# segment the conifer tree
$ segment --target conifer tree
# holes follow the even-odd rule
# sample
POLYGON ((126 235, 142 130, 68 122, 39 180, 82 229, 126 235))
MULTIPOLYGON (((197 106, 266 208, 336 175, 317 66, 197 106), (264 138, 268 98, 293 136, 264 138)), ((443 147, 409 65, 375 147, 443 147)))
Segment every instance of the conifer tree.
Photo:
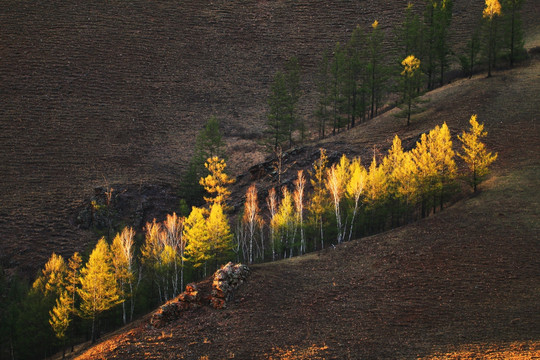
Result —
POLYGON ((55 297, 61 294, 66 285, 65 280, 67 269, 65 262, 62 256, 58 255, 53 252, 41 272, 41 274, 34 282, 32 288, 45 296, 51 295, 55 297))
POLYGON ((209 259, 214 261, 214 269, 217 269, 222 262, 230 258, 230 254, 232 249, 232 240, 233 236, 230 229, 226 215, 224 213, 222 206, 218 203, 214 203, 211 207, 207 222, 207 229, 209 244, 209 259))
POLYGON ((330 67, 331 75, 331 86, 330 97, 331 115, 333 123, 333 127, 332 134, 335 135, 343 126, 343 122, 342 112, 345 101, 344 93, 344 80, 343 80, 346 68, 346 56, 345 50, 341 44, 337 42, 333 55, 333 60, 330 67))
POLYGON ((369 57, 368 70, 367 68, 368 76, 368 85, 370 96, 370 116, 371 118, 375 117, 382 97, 382 93, 385 80, 384 52, 382 50, 382 46, 384 39, 384 35, 382 31, 379 27, 379 23, 376 19, 371 26, 372 30, 368 40, 369 47, 368 51, 369 57))
POLYGON ((468 167, 471 174, 471 180, 470 182, 474 192, 477 192, 477 186, 483 179, 487 175, 489 166, 497 159, 497 153, 493 154, 487 151, 484 143, 481 142, 481 138, 487 136, 487 132, 484 131, 484 125, 477 122, 477 114, 471 116, 470 121, 471 127, 468 133, 464 131, 458 138, 462 144, 463 152, 457 155, 464 160, 468 167))
POLYGON ((326 133, 325 133, 327 125, 330 119, 329 107, 330 105, 330 60, 328 51, 324 51, 317 76, 316 84, 319 95, 319 98, 316 110, 314 115, 318 122, 317 125, 319 137, 321 139, 325 138, 326 133))
POLYGON ((205 275, 206 277, 206 264, 209 259, 210 261, 210 250, 208 229, 206 225, 205 210, 201 208, 193 207, 190 214, 184 223, 183 236, 187 244, 185 254, 186 252, 186 257, 196 268, 204 265, 205 275))
POLYGON ((109 246, 103 237, 101 238, 92 252, 86 265, 81 271, 80 281, 81 287, 78 291, 81 301, 80 311, 86 317, 92 320, 92 344, 99 335, 99 324, 96 328, 96 323, 99 323, 99 318, 100 314, 109 309, 122 302, 121 295, 121 289, 118 288, 114 272, 114 267, 109 246))
POLYGON ((409 2, 406 8, 404 21, 397 31, 398 44, 401 44, 401 50, 399 54, 399 60, 406 58, 410 54, 416 54, 420 57, 422 53, 422 24, 420 18, 414 11, 414 7, 413 3, 409 2))
POLYGON ((297 128, 301 129, 302 142, 305 130, 303 127, 297 114, 297 106, 301 95, 300 82, 300 65, 297 57, 292 57, 285 63, 285 82, 287 94, 287 106, 288 114, 286 118, 287 131, 290 149, 293 145, 293 133, 297 128))
POLYGON ((289 137, 288 130, 293 125, 289 123, 290 107, 291 102, 288 96, 287 80, 286 75, 279 70, 275 75, 272 83, 268 100, 269 109, 268 116, 268 124, 267 122, 270 143, 269 144, 273 151, 274 151, 284 143, 289 137))
POLYGON ((442 0, 438 3, 436 3, 435 14, 434 34, 435 38, 435 52, 437 56, 440 73, 440 85, 444 85, 444 72, 449 66, 448 56, 451 53, 448 42, 448 33, 452 17, 452 10, 453 4, 452 0, 442 0))
POLYGON ((487 49, 488 51, 487 55, 488 59, 488 77, 491 77, 491 71, 495 64, 496 59, 497 55, 497 49, 498 45, 497 40, 497 18, 502 14, 501 10, 501 6, 498 0, 485 0, 485 7, 483 11, 483 18, 486 22, 487 32, 487 49))
POLYGON ((420 68, 420 60, 413 55, 409 55, 402 61, 403 71, 401 72, 402 80, 402 87, 405 109, 404 111, 407 118, 407 126, 411 125, 410 124, 410 118, 413 111, 413 106, 417 97, 417 89, 420 85, 421 79, 422 74, 420 68))
POLYGON ((357 120, 364 116, 366 109, 366 89, 367 65, 363 55, 365 55, 363 49, 365 40, 362 34, 360 26, 357 26, 354 30, 350 39, 346 45, 344 61, 343 92, 347 102, 345 108, 348 115, 348 124, 351 128, 355 126, 357 120))
POLYGON ((211 157, 213 158, 208 158, 205 164, 206 169, 211 173, 205 177, 200 179, 200 183, 211 197, 204 197, 205 201, 210 205, 216 203, 220 205, 223 209, 228 210, 227 202, 231 193, 228 186, 234 183, 234 179, 231 179, 225 171, 227 165, 224 160, 217 157, 211 157))
POLYGON ((430 144, 431 139, 425 133, 421 135, 421 139, 412 150, 412 157, 417 169, 416 173, 417 177, 419 192, 421 196, 421 204, 422 206, 421 211, 422 217, 427 217, 428 201, 433 194, 434 185, 437 181, 437 165, 430 150, 430 144))
POLYGON ((50 317, 49 322, 56 336, 62 343, 62 352, 63 350, 62 358, 65 358, 65 342, 67 337, 66 333, 71 321, 71 305, 71 300, 70 296, 67 291, 63 291, 57 299, 56 298, 56 303, 52 310, 49 313, 50 317))
POLYGON ((509 66, 513 67, 515 61, 524 51, 523 47, 524 43, 523 38, 523 32, 520 11, 524 0, 502 0, 502 7, 505 45, 508 50, 509 66))

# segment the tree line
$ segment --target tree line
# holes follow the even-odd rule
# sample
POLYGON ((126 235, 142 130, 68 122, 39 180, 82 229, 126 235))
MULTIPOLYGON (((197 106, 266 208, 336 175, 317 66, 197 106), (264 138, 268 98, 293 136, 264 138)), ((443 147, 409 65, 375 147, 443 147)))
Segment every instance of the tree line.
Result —
MULTIPOLYGON (((392 31, 393 50, 385 53, 383 46, 387 35, 381 28, 382 24, 375 20, 368 29, 358 26, 353 30, 349 39, 344 43, 337 43, 333 49, 324 52, 315 79, 318 100, 314 107, 311 131, 322 138, 349 128, 376 116, 382 108, 397 105, 404 109, 396 116, 406 118, 409 126, 411 116, 422 109, 418 106, 418 98, 423 91, 433 89, 437 84, 442 86, 446 80, 445 76, 452 62, 459 62, 463 73, 471 77, 480 63, 486 65, 489 77, 498 63, 505 60, 510 68, 516 61, 526 57, 520 12, 524 0, 485 0, 485 7, 462 48, 454 49, 450 46, 449 39, 453 14, 453 0, 426 0, 417 2, 421 8, 410 2, 404 10, 404 21, 392 31)), ((275 152, 282 148, 291 148, 296 141, 301 143, 308 137, 308 126, 298 112, 298 103, 302 94, 300 61, 293 56, 274 76, 268 99, 267 145, 270 150, 275 152)))

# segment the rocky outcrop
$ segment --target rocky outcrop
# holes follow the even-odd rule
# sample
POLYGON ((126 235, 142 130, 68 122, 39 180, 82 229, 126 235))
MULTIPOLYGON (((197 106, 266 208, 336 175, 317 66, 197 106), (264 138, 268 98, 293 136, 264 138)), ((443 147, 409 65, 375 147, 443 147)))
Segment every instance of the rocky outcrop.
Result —
POLYGON ((184 311, 190 310, 198 308, 202 305, 201 297, 197 287, 195 284, 188 284, 186 287, 186 291, 175 298, 160 306, 160 307, 152 316, 150 320, 150 325, 155 328, 158 328, 179 318, 184 311))
POLYGON ((208 279, 198 285, 192 283, 186 286, 186 290, 175 298, 162 305, 151 317, 149 325, 154 328, 159 328, 180 318, 183 312, 199 308, 203 306, 211 306, 217 309, 222 309, 226 307, 227 302, 233 300, 235 291, 245 282, 250 273, 249 269, 246 265, 229 262, 214 273, 211 284, 211 295, 209 289, 210 287, 208 279))
POLYGON ((245 282, 250 273, 249 269, 246 265, 240 264, 234 264, 230 262, 216 271, 213 278, 212 289, 212 296, 210 300, 211 305, 215 308, 221 309, 226 307, 226 303, 234 299, 235 290, 245 282))

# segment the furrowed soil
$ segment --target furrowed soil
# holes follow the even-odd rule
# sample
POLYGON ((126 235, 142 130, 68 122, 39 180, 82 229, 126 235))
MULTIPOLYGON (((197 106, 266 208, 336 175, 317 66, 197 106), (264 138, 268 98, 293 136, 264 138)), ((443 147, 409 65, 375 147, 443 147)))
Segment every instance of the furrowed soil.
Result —
MULTIPOLYGON (((82 359, 234 359, 540 359, 540 195, 540 128, 538 122, 540 111, 540 61, 536 57, 526 66, 495 74, 492 78, 476 77, 471 80, 460 80, 427 95, 430 99, 425 113, 414 118, 411 128, 403 127, 388 113, 351 131, 329 139, 327 146, 356 148, 374 142, 389 141, 396 131, 406 139, 445 121, 455 135, 464 129, 471 114, 476 113, 488 132, 487 145, 499 153, 492 175, 481 187, 480 194, 468 196, 442 211, 418 222, 374 236, 363 238, 320 252, 279 262, 254 265, 252 276, 236 295, 235 301, 226 310, 201 309, 188 313, 177 321, 161 329, 148 329, 145 319, 112 335, 77 358, 82 359)), ((539 46, 540 37, 531 38, 532 46, 539 46)))
MULTIPOLYGON (((392 51, 391 28, 401 20, 407 1, 384 1, 367 0, 355 2, 331 1, 190 1, 186 2, 110 1, 106 2, 60 1, 35 2, 8 0, 2 2, 0 44, 0 261, 1 266, 31 275, 42 266, 53 251, 68 257, 74 252, 90 248, 98 238, 95 234, 80 229, 75 221, 76 213, 92 194, 94 187, 119 184, 140 185, 155 184, 176 185, 191 155, 196 135, 210 115, 218 115, 228 146, 230 168, 238 175, 265 157, 258 140, 263 136, 268 91, 273 75, 290 56, 297 55, 302 65, 304 94, 301 106, 302 115, 309 119, 314 104, 313 75, 323 50, 332 48, 337 41, 345 42, 357 23, 366 28, 377 18, 387 37, 385 49, 392 51)), ((462 42, 482 11, 482 2, 455 0, 451 39, 454 44, 462 42)), ((522 12, 526 29, 535 27, 540 8, 538 1, 526 1, 522 12)), ((390 133, 380 133, 372 140, 362 140, 369 150, 381 136, 390 138, 390 133)), ((459 122, 469 116, 465 111, 459 122)))

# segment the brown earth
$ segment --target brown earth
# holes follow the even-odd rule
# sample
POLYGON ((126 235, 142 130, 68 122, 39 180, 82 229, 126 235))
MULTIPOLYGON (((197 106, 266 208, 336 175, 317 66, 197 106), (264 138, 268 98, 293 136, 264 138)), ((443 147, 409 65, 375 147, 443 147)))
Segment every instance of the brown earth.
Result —
MULTIPOLYGON (((479 359, 540 359, 540 195, 540 128, 538 124, 540 84, 540 59, 536 58, 528 66, 497 73, 493 78, 477 77, 471 80, 461 80, 429 94, 429 110, 414 118, 411 128, 404 127, 388 114, 327 141, 328 146, 347 148, 352 152, 378 141, 389 141, 395 132, 408 138, 445 120, 454 133, 462 129, 473 112, 487 126, 489 146, 500 154, 491 178, 483 184, 478 195, 468 197, 439 213, 418 222, 374 236, 359 239, 325 251, 274 263, 255 265, 248 283, 237 293, 235 303, 225 310, 200 309, 159 330, 147 329, 144 320, 115 334, 78 357, 82 359, 143 359, 479 359)), ((539 36, 532 39, 535 46, 540 45, 539 36)))
MULTIPOLYGON (((0 45, 0 264, 32 273, 46 261, 53 250, 67 257, 94 244, 96 235, 80 229, 72 222, 76 211, 92 194, 94 187, 110 184, 176 184, 192 151, 195 135, 209 116, 214 114, 221 118, 230 152, 230 165, 236 174, 264 158, 257 141, 262 135, 269 84, 274 73, 289 56, 298 55, 303 68, 305 94, 301 106, 303 115, 310 115, 314 96, 312 78, 315 66, 323 51, 346 39, 357 24, 368 27, 376 17, 388 36, 392 25, 399 22, 407 0, 393 1, 255 1, 201 0, 184 2, 112 1, 103 2, 75 1, 55 1, 35 2, 8 0, 2 2, 0 45)), ((460 42, 479 16, 483 3, 455 0, 452 38, 455 44, 460 42)), ((526 28, 534 27, 540 10, 538 1, 526 1, 523 13, 526 28)), ((384 45, 391 51, 391 41, 384 45)))

